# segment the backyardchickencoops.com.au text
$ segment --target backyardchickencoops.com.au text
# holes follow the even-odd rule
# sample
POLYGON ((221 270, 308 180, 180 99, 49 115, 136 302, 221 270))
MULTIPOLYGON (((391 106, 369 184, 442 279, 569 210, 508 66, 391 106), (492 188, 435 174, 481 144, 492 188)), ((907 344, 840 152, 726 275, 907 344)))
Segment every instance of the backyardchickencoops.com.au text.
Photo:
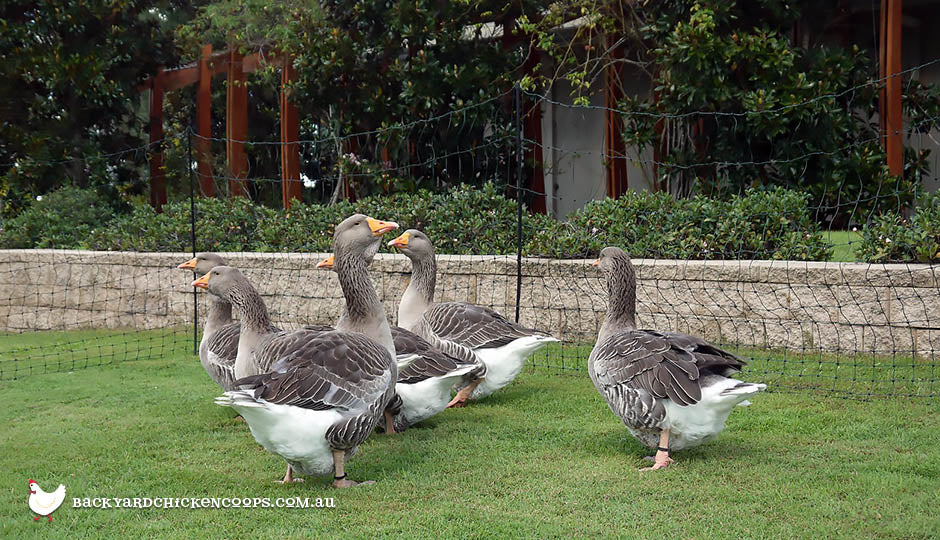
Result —
POLYGON ((251 508, 335 508, 335 499, 331 497, 317 498, 298 497, 280 498, 257 497, 253 498, 183 497, 139 497, 129 498, 109 497, 97 497, 93 498, 72 498, 72 508, 112 509, 117 508, 149 508, 172 509, 181 508, 188 509, 251 508))

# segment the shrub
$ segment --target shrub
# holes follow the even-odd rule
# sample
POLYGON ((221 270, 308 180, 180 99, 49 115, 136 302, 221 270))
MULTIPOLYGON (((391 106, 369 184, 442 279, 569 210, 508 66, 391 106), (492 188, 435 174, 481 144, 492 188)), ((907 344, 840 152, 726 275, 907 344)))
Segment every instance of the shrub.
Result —
POLYGON ((584 208, 573 213, 566 224, 558 224, 529 241, 527 249, 530 254, 554 257, 593 257, 606 245, 618 245, 637 257, 688 259, 775 259, 826 260, 831 251, 807 209, 807 195, 780 188, 765 191, 750 189, 742 196, 735 196, 726 201, 697 197, 678 201, 666 193, 628 192, 620 198, 589 202, 584 208))
MULTIPOLYGON (((523 212, 524 254, 562 258, 593 257, 606 245, 619 245, 637 257, 692 259, 777 258, 826 259, 830 251, 810 216, 804 194, 782 189, 752 191, 724 202, 700 197, 678 201, 667 193, 631 192, 618 199, 595 200, 570 216, 567 222, 556 222, 552 217, 523 212)), ((354 203, 342 202, 334 205, 298 204, 289 210, 267 209, 244 198, 195 200, 198 251, 330 252, 334 225, 355 211, 397 222, 404 228, 419 227, 427 233, 441 254, 512 254, 516 252, 517 202, 504 196, 493 183, 478 187, 462 185, 440 194, 425 191, 366 197, 354 203)), ((129 214, 116 217, 105 227, 98 226, 61 247, 139 251, 187 251, 191 250, 190 203, 185 201, 166 204, 160 214, 141 201, 129 214)))
POLYGON ((103 201, 96 190, 66 186, 35 199, 21 212, 11 219, 4 220, 0 229, 0 248, 78 248, 86 237, 95 230, 110 221, 113 216, 113 209, 103 201))
POLYGON ((910 220, 896 215, 884 215, 876 217, 862 232, 862 240, 856 251, 860 259, 869 262, 919 262, 926 263, 940 261, 940 192, 922 196, 910 220))
MULTIPOLYGON (((158 213, 147 204, 141 203, 135 206, 130 213, 116 218, 105 228, 95 230, 82 245, 87 248, 105 250, 150 251, 190 251, 191 245, 190 201, 180 201, 163 205, 163 213, 158 213)), ((195 205, 197 248, 201 251, 246 251, 254 249, 262 221, 273 216, 277 212, 256 204, 245 198, 236 197, 230 199, 198 198, 195 205)))

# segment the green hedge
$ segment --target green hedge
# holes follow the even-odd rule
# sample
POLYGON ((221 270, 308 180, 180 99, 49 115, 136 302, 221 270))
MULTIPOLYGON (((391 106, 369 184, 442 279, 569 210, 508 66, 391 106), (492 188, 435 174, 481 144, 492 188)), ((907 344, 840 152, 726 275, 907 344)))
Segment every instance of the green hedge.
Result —
MULTIPOLYGON (((753 190, 724 201, 699 197, 679 201, 665 193, 630 192, 619 199, 596 200, 570 215, 566 222, 558 222, 548 216, 523 214, 525 254, 563 258, 593 257, 606 245, 620 245, 636 257, 689 259, 767 259, 828 260, 832 251, 812 218, 805 194, 783 189, 753 190)), ((329 251, 334 225, 355 211, 399 222, 404 227, 421 227, 433 239, 440 253, 471 254, 475 253, 514 254, 516 247, 516 204, 491 183, 480 187, 462 186, 440 194, 423 191, 365 198, 355 203, 341 202, 333 206, 300 204, 288 211, 263 207, 245 199, 196 199, 197 250, 232 251, 302 252, 329 251)), ((129 213, 115 215, 107 205, 99 203, 93 191, 66 188, 35 202, 18 216, 0 225, 0 248, 46 247, 138 251, 190 251, 190 201, 169 203, 160 214, 144 203, 135 204, 129 213)), ((911 220, 879 217, 863 231, 863 240, 858 250, 859 259, 873 261, 935 261, 940 247, 940 195, 925 196, 911 220)))
MULTIPOLYGON (((415 193, 368 197, 354 203, 343 202, 333 205, 297 205, 289 210, 277 210, 255 205, 245 198, 222 199, 197 199, 196 204, 197 249, 201 251, 330 252, 334 225, 352 213, 359 212, 400 223, 404 227, 420 227, 432 237, 441 253, 471 254, 476 253, 516 253, 516 203, 500 195, 494 184, 487 184, 480 188, 464 186, 437 195, 424 190, 415 193)), ((159 251, 187 251, 191 249, 190 204, 186 201, 166 205, 160 214, 145 205, 135 207, 130 214, 117 217, 106 226, 96 230, 83 242, 76 245, 62 246, 102 250, 159 251)), ((526 234, 534 234, 533 223, 526 214, 526 234)))
POLYGON ((0 248, 83 248, 82 243, 98 226, 109 223, 114 215, 112 208, 104 202, 95 190, 72 187, 64 187, 39 197, 14 218, 0 221, 0 248))
POLYGON ((666 193, 630 192, 618 199, 607 199, 590 202, 570 216, 566 224, 544 219, 545 233, 535 236, 528 244, 528 253, 560 258, 594 256, 606 245, 620 245, 635 257, 682 259, 768 259, 827 260, 832 253, 808 209, 808 195, 780 188, 767 191, 749 190, 742 196, 736 196, 727 201, 697 197, 678 201, 666 193))
POLYGON ((862 240, 856 251, 860 259, 872 262, 916 262, 927 263, 940 261, 940 192, 922 196, 910 219, 897 216, 879 216, 872 220, 871 224, 862 230, 862 240))

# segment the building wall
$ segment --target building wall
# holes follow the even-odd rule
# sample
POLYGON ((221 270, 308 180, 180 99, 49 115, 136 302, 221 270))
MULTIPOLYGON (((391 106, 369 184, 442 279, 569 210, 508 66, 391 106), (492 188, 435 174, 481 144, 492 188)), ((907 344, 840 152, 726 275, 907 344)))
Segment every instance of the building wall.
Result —
MULTIPOLYGON (((912 354, 936 358, 940 353, 940 266, 770 261, 688 261, 636 259, 638 278, 638 323, 641 327, 692 333, 722 343, 761 348, 788 349, 803 353, 884 354, 910 358, 912 354)), ((97 328, 153 329, 192 323, 192 274, 175 269, 189 254, 99 252, 47 250, 0 250, 0 331, 19 332, 97 328)), ((523 259, 520 322, 574 343, 593 343, 607 307, 606 285, 601 275, 585 260, 523 259)), ((275 323, 287 329, 315 323, 332 324, 339 316, 343 303, 336 275, 314 267, 326 254, 224 253, 229 263, 242 269, 264 296, 275 323)), ((516 266, 514 256, 440 256, 437 292, 438 301, 461 300, 489 306, 512 318, 516 307, 516 266)), ((391 319, 397 320, 397 304, 410 277, 410 263, 403 255, 379 254, 371 267, 373 281, 391 319)), ((201 291, 196 295, 203 315, 207 296, 201 291)))
POLYGON ((542 101, 543 120, 542 127, 543 154, 547 199, 546 206, 551 214, 562 219, 591 200, 601 199, 606 196, 606 176, 603 157, 604 145, 604 111, 599 108, 604 106, 604 94, 592 95, 591 107, 573 107, 570 96, 571 88, 568 83, 561 81, 552 86, 549 95, 550 101, 542 101))

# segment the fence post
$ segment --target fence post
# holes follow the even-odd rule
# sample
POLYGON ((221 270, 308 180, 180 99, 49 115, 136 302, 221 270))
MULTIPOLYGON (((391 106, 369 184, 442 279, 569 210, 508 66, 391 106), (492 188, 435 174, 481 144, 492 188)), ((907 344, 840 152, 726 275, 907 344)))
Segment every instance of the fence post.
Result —
MULTIPOLYGON (((193 130, 191 126, 187 132, 187 166, 189 171, 190 203, 191 233, 191 245, 194 259, 196 255, 195 211, 194 204, 195 199, 194 176, 192 150, 192 142, 193 130)), ((198 301, 196 288, 193 287, 193 354, 198 356, 198 301)))
POLYGON ((517 209, 517 274, 516 291, 515 322, 519 322, 520 314, 521 289, 522 277, 522 177, 523 165, 522 142, 523 131, 522 122, 522 116, 521 89, 518 83, 513 87, 513 95, 516 137, 516 187, 517 209))

